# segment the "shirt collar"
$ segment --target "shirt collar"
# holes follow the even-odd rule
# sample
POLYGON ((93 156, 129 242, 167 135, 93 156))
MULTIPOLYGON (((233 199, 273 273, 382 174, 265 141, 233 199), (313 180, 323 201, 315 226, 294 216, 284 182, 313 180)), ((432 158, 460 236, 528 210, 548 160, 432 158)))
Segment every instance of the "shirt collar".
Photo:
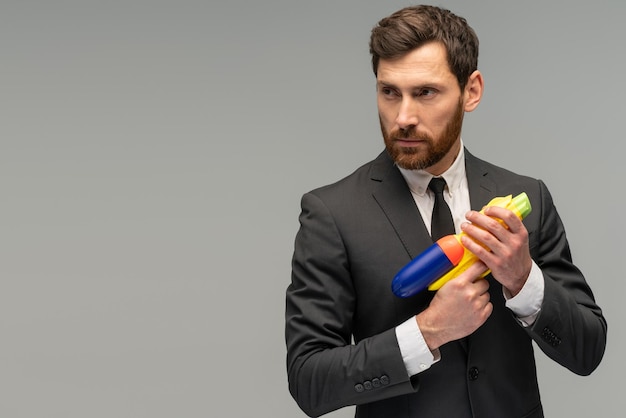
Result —
MULTIPOLYGON (((453 163, 440 177, 443 177, 447 184, 449 193, 452 197, 462 184, 462 180, 465 176, 464 147, 462 140, 459 152, 453 163)), ((423 196, 428 188, 429 181, 435 176, 424 170, 409 170, 398 167, 398 168, 405 179, 411 191, 416 194, 423 196)))

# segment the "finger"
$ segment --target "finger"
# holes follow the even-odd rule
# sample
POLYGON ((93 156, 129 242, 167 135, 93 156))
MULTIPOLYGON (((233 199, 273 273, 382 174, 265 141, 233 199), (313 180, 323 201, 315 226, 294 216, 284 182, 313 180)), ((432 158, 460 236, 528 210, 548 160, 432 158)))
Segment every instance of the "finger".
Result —
POLYGON ((500 207, 491 206, 484 209, 484 215, 501 220, 503 222, 502 226, 513 231, 517 231, 523 225, 520 219, 511 210, 500 207))
POLYGON ((463 223, 461 226, 462 231, 465 233, 462 237, 462 244, 469 250, 481 258, 481 254, 485 252, 491 252, 493 246, 498 244, 498 239, 490 232, 482 228, 470 223, 463 223))
POLYGON ((467 269, 470 270, 470 269, 478 275, 481 275, 486 272, 488 268, 487 267, 482 261, 478 260, 467 269))
MULTIPOLYGON (((505 231, 508 227, 505 223, 505 221, 499 218, 494 215, 489 216, 485 213, 482 213, 474 211, 471 211, 466 214, 466 218, 470 223, 476 227, 480 228, 496 236, 500 233, 505 231)), ((486 210, 490 208, 484 209, 486 210)))
POLYGON ((481 278, 481 277, 488 269, 486 265, 482 261, 478 260, 473 264, 468 267, 459 277, 463 276, 468 283, 472 283, 481 278))
POLYGON ((486 321, 493 311, 493 304, 490 302, 488 302, 483 308, 482 314, 484 319, 482 320, 486 321))
POLYGON ((461 238, 461 242, 466 249, 472 253, 486 266, 484 271, 488 269, 492 269, 492 266, 496 263, 498 255, 487 248, 485 244, 476 241, 468 235, 463 235, 461 238))
POLYGON ((490 297, 489 292, 490 285, 489 281, 481 277, 479 277, 475 279, 474 283, 473 283, 478 294, 487 298, 487 301, 490 297))
POLYGON ((496 253, 501 249, 501 245, 506 245, 513 239, 515 235, 520 233, 525 234, 526 232, 525 228, 519 219, 511 212, 501 208, 496 208, 505 211, 498 214, 505 215, 506 221, 509 221, 508 215, 513 216, 513 228, 508 228, 501 219, 474 212, 468 215, 471 222, 462 224, 461 229, 478 244, 483 246, 487 250, 496 253))

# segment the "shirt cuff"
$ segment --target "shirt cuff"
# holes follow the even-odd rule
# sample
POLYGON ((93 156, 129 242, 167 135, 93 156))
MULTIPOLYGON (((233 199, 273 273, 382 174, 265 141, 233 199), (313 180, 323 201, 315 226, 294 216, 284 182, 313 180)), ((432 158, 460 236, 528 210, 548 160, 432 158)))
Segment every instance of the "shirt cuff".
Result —
POLYGON ((408 373, 409 377, 415 375, 428 369, 433 364, 440 360, 440 353, 438 349, 432 352, 429 349, 417 324, 415 317, 411 317, 406 321, 395 328, 396 335, 404 363, 408 373))
POLYGON ((506 307, 513 311, 523 326, 527 327, 532 325, 535 321, 540 311, 544 296, 544 289, 545 285, 543 275, 539 268, 533 260, 530 274, 523 288, 515 297, 511 297, 510 293, 503 288, 504 295, 506 302, 506 307))

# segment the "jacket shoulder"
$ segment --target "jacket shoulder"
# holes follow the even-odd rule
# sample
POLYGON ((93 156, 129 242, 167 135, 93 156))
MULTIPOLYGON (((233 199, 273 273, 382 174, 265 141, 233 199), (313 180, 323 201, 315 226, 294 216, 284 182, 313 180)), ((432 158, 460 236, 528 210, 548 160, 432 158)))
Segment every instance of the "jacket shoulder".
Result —
POLYGON ((380 182, 393 170, 397 170, 393 162, 384 150, 378 157, 362 165, 348 175, 335 182, 316 188, 306 194, 312 194, 324 200, 331 198, 336 198, 341 197, 348 198, 365 194, 370 195, 373 187, 380 182))

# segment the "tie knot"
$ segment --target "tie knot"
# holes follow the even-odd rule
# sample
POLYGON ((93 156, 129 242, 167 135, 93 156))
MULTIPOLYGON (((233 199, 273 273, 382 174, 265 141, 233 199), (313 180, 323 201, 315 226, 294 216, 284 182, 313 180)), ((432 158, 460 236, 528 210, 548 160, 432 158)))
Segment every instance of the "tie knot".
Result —
POLYGON ((430 182, 428 186, 429 189, 433 191, 436 195, 438 195, 442 194, 444 189, 446 185, 446 181, 441 177, 437 178, 433 177, 430 182))

